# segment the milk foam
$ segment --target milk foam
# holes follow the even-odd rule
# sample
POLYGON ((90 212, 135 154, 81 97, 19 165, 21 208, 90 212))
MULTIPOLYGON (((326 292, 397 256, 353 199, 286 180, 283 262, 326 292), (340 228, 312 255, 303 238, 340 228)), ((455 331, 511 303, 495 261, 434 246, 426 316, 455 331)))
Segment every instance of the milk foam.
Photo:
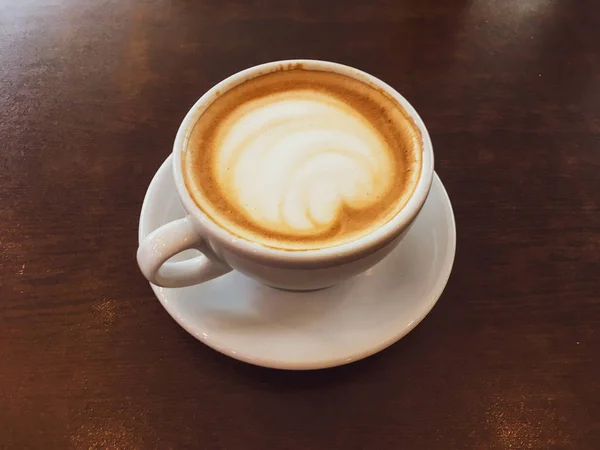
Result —
POLYGON ((342 74, 293 68, 264 74, 218 93, 189 131, 182 157, 184 181, 194 201, 212 221, 239 238, 276 249, 299 251, 332 247, 353 241, 378 229, 394 217, 409 200, 419 179, 421 169, 422 141, 418 127, 397 101, 379 88, 342 74))
POLYGON ((217 137, 213 173, 216 181, 231 204, 256 226, 279 233, 301 236, 320 233, 336 225, 344 208, 359 210, 373 205, 389 190, 396 172, 396 165, 384 139, 369 121, 348 104, 326 93, 308 90, 293 90, 272 94, 246 103, 235 109, 221 126, 217 137))

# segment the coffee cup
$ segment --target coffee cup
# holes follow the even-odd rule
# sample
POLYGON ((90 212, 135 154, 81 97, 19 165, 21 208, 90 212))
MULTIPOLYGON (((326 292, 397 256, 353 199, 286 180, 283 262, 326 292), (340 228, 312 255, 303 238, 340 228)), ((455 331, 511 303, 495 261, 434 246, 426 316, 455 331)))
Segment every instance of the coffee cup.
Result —
POLYGON ((328 287, 368 270, 393 250, 410 228, 424 204, 432 183, 434 161, 431 141, 425 125, 409 102, 390 86, 365 72, 337 63, 312 60, 288 60, 263 64, 239 72, 219 83, 203 95, 188 112, 178 130, 173 147, 173 174, 178 196, 187 215, 152 232, 141 242, 137 252, 137 261, 144 276, 153 284, 171 288, 188 286, 205 282, 235 270, 268 286, 291 290, 313 290, 328 287), (215 167, 203 175, 193 175, 208 159, 192 159, 191 142, 204 148, 233 149, 224 163, 221 154, 213 158, 215 167), (277 156, 295 154, 294 158, 270 166, 267 146, 277 147, 277 156), (169 262, 170 258, 187 249, 199 250, 201 255, 185 261, 169 262), (306 176, 316 170, 326 174, 325 182, 306 176), (258 137, 278 133, 285 137, 275 142, 258 137), (303 138, 311 149, 308 157, 298 148, 303 138), (398 164, 394 146, 405 146, 398 164), (329 152, 334 145, 347 145, 343 152, 329 152), (273 90, 257 98, 255 93, 266 87, 273 90), (231 108, 231 102, 244 102, 244 108, 231 108), (384 102, 380 112, 371 102, 384 102), (256 171, 259 156, 264 172, 256 171), (352 108, 357 108, 366 114, 353 114, 352 108), (367 86, 371 94, 360 97, 367 86), (351 227, 361 219, 361 227, 351 227), (382 132, 374 135, 374 126, 382 132), (291 130, 298 136, 289 138, 291 130))

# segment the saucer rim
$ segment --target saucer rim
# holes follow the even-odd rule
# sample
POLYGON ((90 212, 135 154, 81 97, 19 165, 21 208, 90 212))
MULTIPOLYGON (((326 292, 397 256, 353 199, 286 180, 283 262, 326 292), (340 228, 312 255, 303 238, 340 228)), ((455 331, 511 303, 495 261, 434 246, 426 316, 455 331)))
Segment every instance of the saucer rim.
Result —
MULTIPOLYGON (((382 341, 378 344, 370 347, 349 357, 333 357, 323 360, 296 362, 283 361, 279 359, 263 358, 245 355, 229 347, 224 347, 207 335, 196 329, 178 313, 177 307, 167 300, 168 293, 164 292, 165 288, 149 283, 155 295, 163 307, 168 313, 181 327, 198 340, 209 347, 231 358, 254 365, 268 368, 284 370, 315 370, 335 367, 352 363, 366 358, 384 350, 400 340, 413 330, 431 311, 441 296, 446 286, 452 271, 456 254, 456 223, 451 201, 447 192, 438 174, 434 172, 430 195, 435 185, 442 197, 442 202, 447 208, 446 216, 450 218, 446 224, 449 228, 446 257, 441 270, 426 306, 417 317, 389 338, 382 341)), ((155 173, 146 191, 140 214, 138 229, 138 241, 143 240, 144 219, 147 215, 151 202, 149 193, 160 183, 164 171, 170 174, 169 165, 172 165, 172 155, 169 155, 155 173)))

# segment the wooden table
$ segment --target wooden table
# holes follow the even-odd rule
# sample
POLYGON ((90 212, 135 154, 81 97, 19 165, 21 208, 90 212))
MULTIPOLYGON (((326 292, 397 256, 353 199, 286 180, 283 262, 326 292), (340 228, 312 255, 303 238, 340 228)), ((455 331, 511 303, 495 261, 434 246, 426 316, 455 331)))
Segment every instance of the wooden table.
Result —
POLYGON ((132 0, 2 0, 0 14, 0 448, 239 449, 550 449, 600 449, 600 2, 593 0, 307 1, 132 0), (168 316, 139 272, 135 260, 138 216, 147 184, 170 150, 177 127, 191 104, 214 83, 239 70, 261 62, 296 57, 332 60, 363 68, 398 88, 420 112, 433 137, 437 170, 453 201, 458 229, 457 257, 450 281, 436 308, 410 335, 375 357, 341 368, 312 372, 283 372, 250 366, 227 358, 197 342, 168 316))

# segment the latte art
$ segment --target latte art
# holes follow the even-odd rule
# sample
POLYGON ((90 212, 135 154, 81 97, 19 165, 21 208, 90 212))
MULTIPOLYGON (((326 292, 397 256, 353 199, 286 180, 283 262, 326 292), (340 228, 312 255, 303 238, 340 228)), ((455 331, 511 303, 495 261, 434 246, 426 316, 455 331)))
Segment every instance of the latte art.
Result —
POLYGON ((216 179, 232 204, 257 226, 292 235, 309 235, 322 232, 334 226, 344 208, 363 209, 375 203, 388 191, 395 173, 394 162, 377 130, 350 106, 328 95, 314 91, 300 90, 275 94, 268 97, 255 100, 237 109, 225 123, 220 138, 220 150, 215 159, 216 179))
POLYGON ((366 83, 338 73, 291 69, 271 73, 248 80, 218 96, 201 115, 189 133, 182 159, 184 179, 192 198, 210 219, 236 236, 265 246, 287 250, 307 250, 336 246, 359 238, 381 227, 399 212, 411 196, 420 175, 422 144, 419 129, 393 97, 366 83))

